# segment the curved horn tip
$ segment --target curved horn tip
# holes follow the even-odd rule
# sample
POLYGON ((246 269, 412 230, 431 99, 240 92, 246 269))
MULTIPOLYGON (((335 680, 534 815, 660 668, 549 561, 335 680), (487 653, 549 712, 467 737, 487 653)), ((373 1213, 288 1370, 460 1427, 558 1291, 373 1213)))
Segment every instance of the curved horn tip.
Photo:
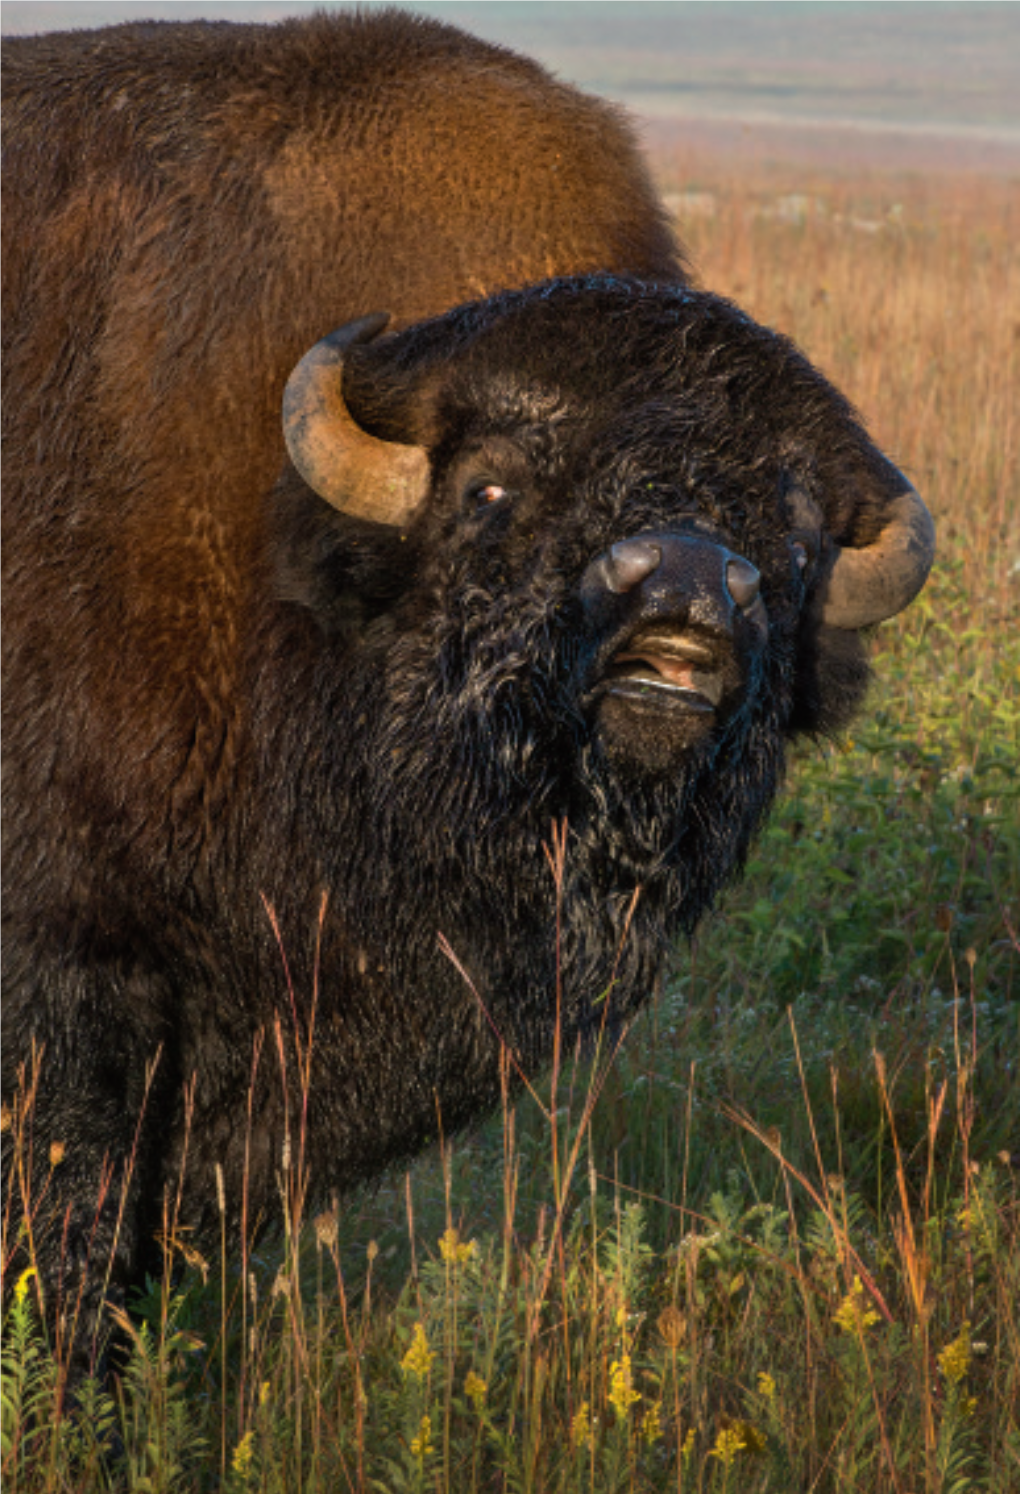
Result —
POLYGON ((876 624, 899 613, 917 596, 928 578, 936 551, 935 524, 931 514, 915 489, 909 484, 889 502, 889 517, 877 539, 863 549, 839 549, 824 595, 821 617, 824 623, 846 629, 858 629, 876 624))
POLYGON ((429 469, 427 452, 421 447, 383 441, 362 430, 347 407, 343 395, 344 353, 354 345, 372 340, 389 324, 389 314, 379 312, 351 321, 318 341, 298 363, 287 382, 283 396, 283 432, 291 460, 307 484, 339 512, 400 528, 413 520, 427 489, 429 469))
POLYGON ((321 344, 341 351, 358 344, 362 344, 373 340, 385 330, 391 319, 391 313, 379 311, 365 315, 341 326, 321 339, 321 344))

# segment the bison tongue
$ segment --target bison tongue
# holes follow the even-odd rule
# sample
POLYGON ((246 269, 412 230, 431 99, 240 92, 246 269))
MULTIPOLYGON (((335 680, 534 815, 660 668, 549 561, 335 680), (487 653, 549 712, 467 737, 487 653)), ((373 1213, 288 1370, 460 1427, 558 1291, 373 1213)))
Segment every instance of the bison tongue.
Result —
POLYGON ((613 662, 618 665, 629 664, 645 664, 653 671, 663 677, 665 681, 679 688, 695 690, 694 671, 690 663, 679 658, 650 653, 626 653, 617 655, 613 662))

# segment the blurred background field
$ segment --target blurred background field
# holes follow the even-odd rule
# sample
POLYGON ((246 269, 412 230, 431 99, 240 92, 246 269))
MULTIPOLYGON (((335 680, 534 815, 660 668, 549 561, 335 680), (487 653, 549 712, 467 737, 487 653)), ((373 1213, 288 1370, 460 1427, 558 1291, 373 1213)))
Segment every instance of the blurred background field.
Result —
MULTIPOLYGON (((972 0, 915 0, 909 4, 875 0, 766 0, 762 3, 690 3, 684 0, 544 0, 412 0, 408 6, 532 55, 566 80, 619 101, 640 121, 653 148, 678 140, 749 163, 765 159, 816 161, 868 169, 907 165, 916 170, 960 169, 1016 175, 1020 162, 1020 7, 972 0)), ((351 0, 112 0, 5 0, 1 13, 4 33, 100 25, 138 18, 272 20, 308 11, 350 8, 351 0)), ((366 10, 387 0, 367 0, 366 10)))
POLYGON ((618 1052, 569 1063, 488 1125, 338 1208, 306 1205, 299 1149, 282 1181, 292 1228, 245 1256, 201 1261, 184 1239, 169 1244, 178 1272, 153 1285, 124 1331, 133 1349, 116 1377, 77 1389, 78 1414, 69 1413, 60 1360, 42 1340, 28 1277, 7 1310, 2 1419, 4 1484, 11 1490, 640 1490, 940 1494, 1020 1490, 1020 437, 1020 190, 1009 167, 920 172, 908 154, 864 168, 818 143, 746 151, 677 128, 654 137, 653 166, 703 284, 787 333, 845 390, 930 504, 939 526, 940 558, 921 600, 874 636, 875 684, 862 715, 844 740, 798 748, 788 786, 740 884, 720 904, 618 1052))

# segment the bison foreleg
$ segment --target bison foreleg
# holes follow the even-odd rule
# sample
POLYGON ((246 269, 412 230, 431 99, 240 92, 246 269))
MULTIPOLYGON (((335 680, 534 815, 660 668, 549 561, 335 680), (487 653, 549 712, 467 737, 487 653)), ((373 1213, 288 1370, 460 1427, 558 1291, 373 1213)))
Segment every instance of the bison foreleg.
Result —
POLYGON ((119 1303, 154 1258, 153 1233, 159 1221, 151 1200, 159 1197, 159 1181, 153 1175, 153 1132, 162 1125, 169 1065, 149 1022, 141 1021, 134 980, 108 965, 98 971, 61 962, 57 970, 35 956, 31 981, 11 981, 4 1007, 3 1261, 5 1289, 29 1266, 34 1267, 56 1353, 78 1372, 95 1364, 103 1300, 119 1303))

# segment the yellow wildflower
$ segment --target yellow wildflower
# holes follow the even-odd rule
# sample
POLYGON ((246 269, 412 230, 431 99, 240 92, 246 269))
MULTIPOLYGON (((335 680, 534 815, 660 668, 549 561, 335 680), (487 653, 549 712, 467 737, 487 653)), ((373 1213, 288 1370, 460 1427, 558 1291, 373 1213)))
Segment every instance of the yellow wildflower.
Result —
POLYGON ((418 1435, 412 1439, 410 1447, 411 1455, 422 1465, 432 1451, 431 1430, 431 1418, 427 1415, 422 1415, 418 1435))
POLYGON ((583 1401, 572 1420, 570 1435, 572 1446, 576 1449, 582 1449, 592 1445, 593 1439, 593 1426, 589 1402, 583 1401))
POLYGON ((465 1392, 473 1404, 477 1415, 481 1414, 487 1391, 487 1383, 472 1370, 467 1375, 464 1384, 465 1392))
POLYGON ((427 1377, 435 1354, 429 1348, 423 1325, 419 1322, 414 1326, 412 1342, 402 1361, 402 1368, 405 1373, 411 1373, 423 1380, 427 1377))
POLYGON ((861 1334, 879 1320, 879 1314, 866 1306, 864 1289, 859 1276, 855 1276, 850 1292, 848 1292, 834 1317, 836 1324, 848 1334, 861 1334))
POLYGON ((965 1377, 969 1370, 972 1356, 972 1348, 970 1334, 970 1323, 965 1320, 957 1337, 943 1349, 937 1357, 939 1368, 950 1385, 955 1386, 965 1377))
POLYGON ((641 1428, 641 1437, 650 1446, 662 1437, 661 1412, 661 1402, 656 1402, 647 1408, 642 1419, 641 1428))
POLYGON ((973 1417, 977 1409, 978 1401, 976 1397, 965 1397, 961 1399, 959 1405, 962 1416, 968 1419, 973 1417))
POLYGON ((774 1379, 768 1372, 760 1372, 758 1376, 758 1383, 757 1388, 760 1395, 770 1403, 774 1401, 776 1394, 776 1384, 774 1379))
POLYGON ((609 1401, 619 1419, 625 1419, 629 1413, 630 1406, 640 1399, 640 1394, 633 1387, 631 1356, 624 1353, 620 1361, 614 1361, 610 1367, 611 1386, 609 1396, 609 1401))
POLYGON ((261 1383, 259 1391, 259 1404, 260 1408, 266 1405, 269 1398, 271 1386, 271 1382, 267 1380, 261 1383))
POLYGON ((439 1247, 441 1258, 449 1264, 457 1265, 464 1264, 476 1256, 478 1249, 476 1241, 460 1242, 459 1233, 455 1228, 448 1228, 439 1241, 439 1247))
POLYGON ((24 1302, 28 1292, 28 1284, 31 1278, 37 1274, 35 1267, 30 1266, 20 1274, 14 1288, 14 1294, 15 1302, 20 1305, 24 1302))
POLYGON ((66 1147, 64 1142, 60 1141, 55 1141, 50 1145, 49 1152, 49 1161, 51 1168, 55 1168, 63 1162, 66 1154, 66 1147))
POLYGON ((689 1461, 693 1451, 695 1440, 695 1431, 693 1427, 687 1431, 680 1449, 681 1457, 686 1465, 689 1461))
POLYGON ((243 1437, 235 1449, 232 1460, 232 1471, 246 1484, 250 1475, 253 1458, 253 1433, 250 1429, 243 1437))
POLYGON ((765 1434, 751 1422, 744 1420, 734 1420, 729 1423, 729 1430, 736 1432, 742 1441, 744 1450, 754 1456, 759 1456, 767 1450, 768 1440, 765 1434))
POLYGON ((719 1459, 727 1470, 731 1466, 738 1453, 744 1449, 746 1444, 740 1430, 735 1424, 725 1428, 719 1432, 715 1445, 711 1450, 710 1455, 719 1459))

